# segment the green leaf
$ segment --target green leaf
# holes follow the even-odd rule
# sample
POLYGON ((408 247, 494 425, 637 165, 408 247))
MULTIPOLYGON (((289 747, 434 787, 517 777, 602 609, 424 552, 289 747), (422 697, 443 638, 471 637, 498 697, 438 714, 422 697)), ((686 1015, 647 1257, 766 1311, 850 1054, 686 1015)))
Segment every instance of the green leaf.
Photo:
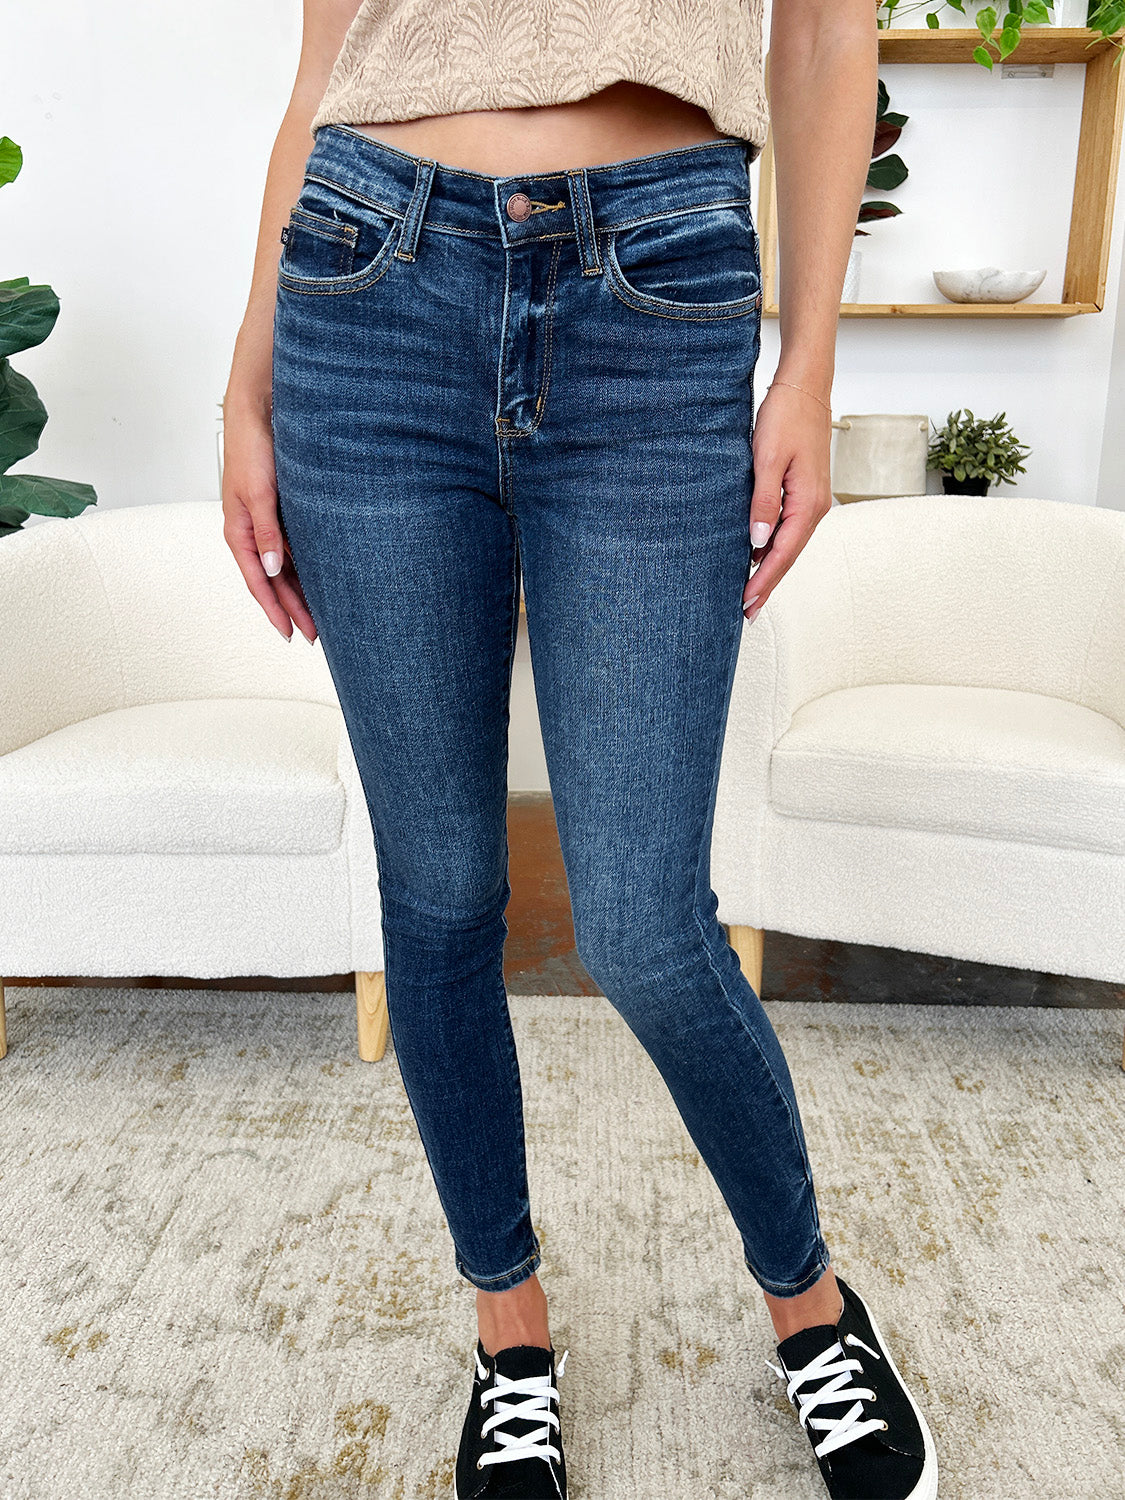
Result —
POLYGON ((938 29, 940 24, 937 14, 933 12, 930 12, 925 15, 926 25, 931 29, 938 29))
POLYGON ((21 506, 34 513, 46 516, 71 518, 77 515, 89 505, 96 503, 96 491, 89 484, 34 475, 8 475, 0 476, 0 507, 11 505, 21 506))
POLYGON ((13 181, 20 171, 23 160, 22 151, 16 142, 4 135, 0 140, 0 186, 5 185, 13 181))
POLYGON ((994 6, 983 7, 976 13, 975 22, 977 28, 984 39, 988 41, 996 25, 997 15, 994 6))
POLYGON ((30 380, 12 368, 6 358, 0 361, 0 472, 34 452, 38 446, 39 438, 49 416, 30 380))
POLYGON ((892 190, 900 185, 909 176, 909 170, 900 156, 896 153, 881 158, 870 166, 865 185, 884 191, 892 190))
POLYGON ((1023 10, 1023 17, 1026 22, 1043 24, 1049 20, 1050 16, 1047 5, 1041 0, 1029 0, 1023 10))
POLYGON ((19 529, 27 519, 30 513, 26 508, 13 505, 0 505, 0 536, 19 529))
POLYGON ((59 313, 59 300, 49 285, 30 285, 25 277, 17 283, 0 283, 0 358, 41 344, 52 331, 59 313))
POLYGON ((1019 29, 1005 26, 999 34, 998 46, 1001 61, 1017 48, 1022 34, 1019 29))
MULTIPOLYGON (((1103 0, 1088 16, 1087 25, 1108 35, 1113 35, 1125 25, 1125 4, 1120 0, 1103 0)), ((1121 55, 1121 49, 1118 49, 1117 60, 1121 55)))
POLYGON ((974 48, 972 55, 974 60, 986 67, 991 71, 993 68, 993 59, 984 46, 978 46, 974 48))

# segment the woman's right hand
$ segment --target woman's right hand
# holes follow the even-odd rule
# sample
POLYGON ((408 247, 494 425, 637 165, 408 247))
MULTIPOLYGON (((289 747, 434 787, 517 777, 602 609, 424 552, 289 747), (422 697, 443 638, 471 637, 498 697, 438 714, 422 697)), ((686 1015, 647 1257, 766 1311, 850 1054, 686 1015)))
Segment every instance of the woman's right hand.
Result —
POLYGON ((347 33, 360 8, 360 0, 305 0, 301 53, 292 94, 270 155, 248 302, 235 345, 224 403, 224 455, 222 493, 224 536, 249 589, 273 625, 289 641, 295 624, 310 642, 316 640, 316 630, 280 524, 269 393, 272 376, 272 346, 281 232, 302 189, 307 160, 315 141, 310 126, 347 33))
POLYGON ((277 486, 271 423, 251 404, 228 401, 224 401, 222 506, 224 515, 224 537, 250 591, 276 629, 289 641, 295 624, 311 643, 318 633, 300 585, 278 517, 277 486))

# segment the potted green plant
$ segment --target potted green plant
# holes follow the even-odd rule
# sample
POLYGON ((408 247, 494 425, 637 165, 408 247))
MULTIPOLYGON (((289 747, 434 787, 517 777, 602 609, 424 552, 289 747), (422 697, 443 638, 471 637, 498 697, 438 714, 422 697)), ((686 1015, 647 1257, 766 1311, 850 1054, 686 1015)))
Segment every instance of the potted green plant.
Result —
MULTIPOLYGON (((888 111, 889 94, 883 79, 878 79, 876 116, 872 150, 872 162, 864 186, 886 192, 897 187, 909 176, 909 170, 898 153, 886 154, 897 142, 908 116, 888 111)), ((863 223, 890 218, 901 213, 901 209, 890 201, 873 199, 862 202, 857 217, 856 236, 865 236, 870 232, 857 226, 863 223)), ((861 255, 859 246, 854 243, 848 261, 841 302, 856 302, 861 255)))
MULTIPOLYGON (((59 312, 59 300, 50 285, 31 285, 27 277, 0 282, 0 536, 20 529, 31 514, 70 518, 97 501, 96 491, 89 484, 29 474, 9 474, 6 470, 35 451, 48 415, 31 382, 12 368, 8 356, 41 344, 53 329, 59 312)), ((0 138, 0 186, 12 183, 22 167, 22 149, 7 136, 0 138)))
POLYGON ((1026 472, 1021 461, 1032 450, 1015 439, 1003 411, 990 419, 976 419, 971 409, 949 413, 944 427, 937 429, 928 449, 927 468, 941 472, 944 493, 984 495, 995 481, 1014 483, 1014 474, 1026 472))
MULTIPOLYGON (((995 64, 988 47, 994 47, 1002 62, 1017 49, 1025 23, 1040 25, 1050 22, 1067 26, 1085 27, 1113 42, 1116 50, 1113 66, 1119 65, 1123 48, 1117 36, 1125 25, 1125 0, 1035 0, 1008 0, 1002 18, 995 4, 985 5, 970 15, 963 0, 937 0, 937 5, 924 12, 925 27, 939 30, 941 9, 945 4, 963 18, 961 25, 976 25, 983 42, 975 47, 971 57, 990 72, 995 64)), ((924 6, 932 4, 932 0, 919 0, 914 4, 903 4, 898 0, 877 0, 877 29, 886 29, 900 18, 924 6)))

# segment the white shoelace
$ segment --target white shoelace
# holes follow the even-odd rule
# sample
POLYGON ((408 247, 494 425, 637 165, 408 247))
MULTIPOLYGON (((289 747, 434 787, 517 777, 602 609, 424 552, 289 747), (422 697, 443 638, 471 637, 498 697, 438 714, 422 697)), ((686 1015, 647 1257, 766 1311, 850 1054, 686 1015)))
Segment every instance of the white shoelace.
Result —
MULTIPOLYGON (((871 1432, 886 1428, 886 1423, 878 1419, 863 1419, 863 1399, 876 1399, 871 1389, 850 1384, 852 1370, 862 1371, 862 1363, 856 1358, 847 1358, 838 1339, 806 1366, 793 1371, 788 1379, 784 1370, 766 1360, 767 1366, 787 1384, 787 1395, 791 1402, 796 1393, 799 1403, 799 1417, 803 1426, 817 1428, 829 1434, 814 1446, 814 1454, 821 1457, 871 1432), (853 1402, 848 1412, 833 1418, 812 1416, 812 1412, 819 1406, 831 1402, 853 1402), (800 1387, 807 1381, 832 1376, 815 1391, 801 1391, 800 1387)), ((878 1360, 881 1356, 856 1336, 847 1333, 844 1342, 861 1347, 878 1360)))
MULTIPOLYGON (((481 1456, 479 1465, 536 1457, 560 1460, 560 1450, 550 1443, 551 1425, 559 1429, 559 1418, 550 1408, 550 1398, 559 1396, 549 1374, 511 1380, 496 1370, 494 1385, 481 1391, 481 1404, 493 1399, 495 1409, 482 1425, 482 1435, 492 1432, 498 1448, 481 1456), (502 1432, 501 1427, 513 1417, 543 1421, 543 1426, 518 1435, 502 1432), (525 1397, 520 1403, 504 1399, 513 1396, 525 1397)), ((556 1364, 556 1378, 562 1375, 569 1349, 556 1364)), ((478 1374, 482 1380, 487 1374, 487 1369, 475 1354, 478 1374)))

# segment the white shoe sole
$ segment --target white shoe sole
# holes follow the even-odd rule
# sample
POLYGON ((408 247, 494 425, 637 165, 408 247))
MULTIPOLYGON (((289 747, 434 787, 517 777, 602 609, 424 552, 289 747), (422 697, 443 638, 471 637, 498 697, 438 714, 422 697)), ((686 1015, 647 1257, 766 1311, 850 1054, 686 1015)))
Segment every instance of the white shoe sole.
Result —
POLYGON ((868 1304, 859 1292, 852 1288, 849 1281, 849 1289, 863 1307, 870 1322, 882 1355, 896 1375, 919 1422, 924 1437, 924 1469, 917 1484, 904 1500, 937 1500, 938 1480, 936 1450, 931 1432, 924 1416, 914 1399, 894 1360, 868 1304))

